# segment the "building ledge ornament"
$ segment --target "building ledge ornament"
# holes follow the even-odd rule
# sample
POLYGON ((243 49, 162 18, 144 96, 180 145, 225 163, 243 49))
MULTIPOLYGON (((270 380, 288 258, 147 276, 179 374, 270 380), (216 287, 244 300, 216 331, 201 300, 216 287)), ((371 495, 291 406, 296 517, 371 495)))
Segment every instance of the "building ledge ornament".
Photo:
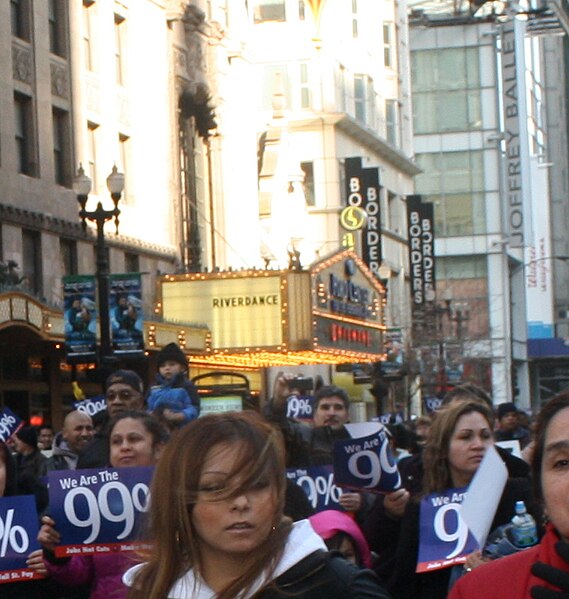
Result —
MULTIPOLYGON (((41 230, 80 241, 88 240, 94 243, 96 238, 96 232, 89 229, 84 234, 80 222, 73 222, 47 214, 34 212, 11 205, 0 204, 0 221, 36 230, 41 230)), ((145 253, 173 263, 177 260, 176 248, 163 246, 146 241, 122 235, 107 238, 107 245, 131 250, 135 247, 145 253)))

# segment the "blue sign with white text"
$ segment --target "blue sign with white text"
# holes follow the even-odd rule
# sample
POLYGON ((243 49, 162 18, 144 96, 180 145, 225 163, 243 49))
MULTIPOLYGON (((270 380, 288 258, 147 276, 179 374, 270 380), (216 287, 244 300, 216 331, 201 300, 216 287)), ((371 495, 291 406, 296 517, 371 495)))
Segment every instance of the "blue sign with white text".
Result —
POLYGON ((443 492, 430 494, 422 500, 420 506, 420 524, 418 561, 416 571, 420 573, 451 567, 456 564, 464 563, 467 555, 480 548, 461 516, 461 504, 466 494, 467 487, 458 489, 449 489, 443 492))
POLYGON ((103 411, 107 408, 105 396, 102 395, 75 402, 73 404, 75 409, 88 415, 92 417, 99 413, 103 411))
POLYGON ((311 421, 313 413, 312 397, 302 395, 292 394, 287 397, 287 410, 286 417, 297 420, 306 421, 311 421))
POLYGON ((9 437, 13 435, 20 427, 23 421, 7 407, 0 412, 0 441, 5 443, 9 437))
POLYGON ((84 470, 56 471, 48 472, 50 513, 61 536, 61 542, 55 552, 58 557, 66 557, 76 554, 98 554, 112 551, 131 551, 141 546, 134 543, 141 515, 148 510, 149 498, 149 488, 153 471, 153 467, 126 467, 117 469, 107 468, 84 470))
POLYGON ((27 567, 26 562, 27 556, 32 552, 41 548, 37 540, 39 528, 35 500, 33 496, 13 496, 0 498, 0 584, 26 580, 30 580, 43 577, 27 567))
POLYGON ((438 397, 425 397, 424 402, 425 408, 428 414, 432 414, 434 412, 438 411, 442 406, 443 399, 438 397))
POLYGON ((343 488, 360 489, 373 492, 388 493, 401 487, 401 478, 396 461, 389 448, 389 433, 384 427, 376 433, 365 437, 334 441, 334 471, 336 483, 343 488))
POLYGON ((331 466, 315 466, 311 467, 294 469, 287 469, 286 474, 287 478, 295 483, 302 488, 313 508, 317 512, 330 509, 343 510, 339 504, 339 500, 342 494, 342 490, 335 484, 333 471, 331 466))

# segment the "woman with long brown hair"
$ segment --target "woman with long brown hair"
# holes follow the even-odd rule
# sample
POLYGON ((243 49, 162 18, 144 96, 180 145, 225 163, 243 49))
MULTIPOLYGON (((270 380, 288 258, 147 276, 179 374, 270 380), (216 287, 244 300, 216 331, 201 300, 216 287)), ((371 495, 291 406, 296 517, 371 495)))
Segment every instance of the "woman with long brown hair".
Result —
POLYGON ((451 599, 468 599, 481 597, 480 589, 484 589, 483 595, 485 599, 562 599, 569 596, 569 391, 565 390, 547 403, 538 416, 532 467, 533 484, 536 497, 543 505, 549 522, 540 544, 482 567, 463 577, 452 590, 451 599))
MULTIPOLYGON (((479 467, 486 452, 493 444, 493 412, 481 403, 473 401, 456 401, 449 404, 438 412, 434 419, 424 453, 423 493, 417 499, 409 503, 402 521, 395 558, 395 568, 386 586, 396 599, 444 599, 447 595, 451 578, 451 568, 442 569, 416 574, 419 544, 420 499, 433 493, 443 493, 450 489, 464 489, 469 485, 479 467)), ((494 517, 491 530, 510 521, 515 513, 515 502, 522 499, 531 510, 533 505, 529 480, 509 478, 494 517)), ((468 568, 476 567, 483 561, 478 551, 468 558, 468 568)))
POLYGON ((285 485, 284 450, 280 434, 254 412, 206 415, 181 429, 166 448, 154 476, 151 492, 152 499, 149 520, 150 534, 155 544, 145 563, 128 570, 124 581, 132 587, 128 599, 227 599, 240 598, 272 599, 291 596, 301 599, 324 597, 328 599, 367 599, 388 597, 371 572, 357 569, 342 558, 326 553, 326 546, 307 521, 293 523, 283 515, 285 485))

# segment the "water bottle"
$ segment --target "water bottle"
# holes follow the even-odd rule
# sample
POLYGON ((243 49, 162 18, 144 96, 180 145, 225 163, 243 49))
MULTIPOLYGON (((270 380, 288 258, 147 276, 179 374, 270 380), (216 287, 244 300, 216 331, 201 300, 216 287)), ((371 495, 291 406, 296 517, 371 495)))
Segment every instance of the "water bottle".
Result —
POLYGON ((524 501, 517 501, 515 506, 516 514, 512 519, 512 524, 511 533, 514 544, 519 548, 525 548, 537 544, 538 541, 536 524, 534 519, 531 515, 527 513, 526 507, 524 501))

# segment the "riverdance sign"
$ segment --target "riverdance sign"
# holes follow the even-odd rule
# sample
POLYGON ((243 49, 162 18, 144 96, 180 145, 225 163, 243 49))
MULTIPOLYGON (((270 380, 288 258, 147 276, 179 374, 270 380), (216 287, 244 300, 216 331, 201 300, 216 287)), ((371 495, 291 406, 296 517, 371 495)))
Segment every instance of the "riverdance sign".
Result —
POLYGON ((250 276, 243 276, 239 273, 224 273, 224 278, 220 277, 191 280, 167 279, 162 281, 162 303, 164 319, 173 322, 206 324, 212 333, 211 345, 212 349, 236 348, 250 348, 278 346, 283 342, 282 323, 281 276, 277 273, 268 275, 250 276))

